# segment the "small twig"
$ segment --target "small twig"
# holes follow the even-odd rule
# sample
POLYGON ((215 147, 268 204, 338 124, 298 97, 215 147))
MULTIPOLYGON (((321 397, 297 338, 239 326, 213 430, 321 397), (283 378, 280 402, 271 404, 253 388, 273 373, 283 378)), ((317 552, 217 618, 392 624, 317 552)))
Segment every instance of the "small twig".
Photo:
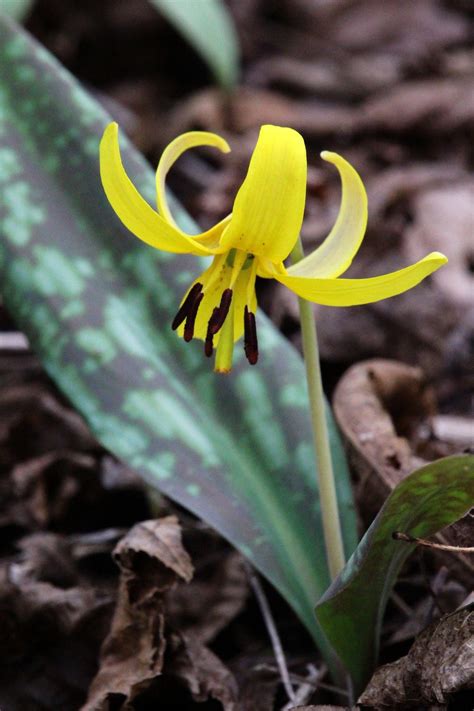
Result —
POLYGON ((398 531, 392 533, 392 538, 395 540, 399 540, 404 542, 411 543, 439 550, 461 553, 474 553, 474 547, 453 546, 451 545, 434 543, 425 539, 414 537, 408 534, 398 531))
MULTIPOLYGON (((332 684, 325 682, 323 682, 318 679, 317 683, 313 683, 313 691, 320 690, 318 689, 326 690, 345 697, 349 698, 350 696, 348 691, 332 684)), ((290 678, 293 683, 298 684, 306 683, 309 685, 311 682, 300 675, 291 673, 290 678)), ((320 673, 320 680, 324 674, 324 668, 320 673)))
POLYGON ((293 703, 295 702, 295 693, 292 687, 284 653, 280 638, 264 591, 257 576, 249 565, 246 565, 249 581, 254 593, 265 623, 266 628, 270 638, 282 682, 289 700, 293 703))
POLYGON ((319 679, 321 675, 321 671, 316 668, 313 664, 307 664, 308 674, 306 680, 302 681, 294 696, 294 699, 284 706, 280 711, 290 711, 295 705, 299 706, 304 704, 314 692, 317 688, 319 679))
POLYGON ((29 351, 29 343, 26 337, 23 333, 19 332, 0 332, 0 351, 29 351))

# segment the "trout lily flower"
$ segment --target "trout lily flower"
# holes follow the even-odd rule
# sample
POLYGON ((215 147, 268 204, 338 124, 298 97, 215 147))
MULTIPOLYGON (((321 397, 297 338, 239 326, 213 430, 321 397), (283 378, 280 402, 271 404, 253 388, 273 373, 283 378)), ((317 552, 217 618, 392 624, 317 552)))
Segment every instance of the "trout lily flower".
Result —
POLYGON ((117 123, 112 123, 105 129, 100 148, 100 166, 102 183, 109 202, 124 225, 138 238, 155 248, 175 253, 186 253, 213 257, 211 265, 189 286, 171 326, 188 342, 194 337, 204 340, 205 355, 211 356, 216 347, 216 370, 227 373, 231 368, 234 343, 244 335, 244 351, 251 365, 258 361, 258 348, 255 315, 257 303, 255 289, 256 276, 276 279, 304 299, 327 306, 351 306, 370 303, 405 292, 416 285, 447 261, 444 255, 434 251, 413 265, 382 276, 360 279, 338 278, 348 269, 363 240, 367 221, 367 197, 362 181, 353 167, 338 154, 324 151, 320 157, 336 166, 342 182, 342 196, 339 214, 329 236, 312 253, 287 269, 284 264, 299 236, 305 205, 307 161, 304 139, 293 129, 268 125, 263 126, 249 164, 248 172, 236 196, 231 214, 207 231, 194 235, 184 232, 173 219, 166 197, 165 182, 168 171, 183 152, 196 146, 212 146, 225 153, 231 150, 224 139, 213 133, 195 131, 183 134, 171 142, 163 152, 156 172, 157 210, 153 209, 138 192, 125 172, 120 155, 117 123))

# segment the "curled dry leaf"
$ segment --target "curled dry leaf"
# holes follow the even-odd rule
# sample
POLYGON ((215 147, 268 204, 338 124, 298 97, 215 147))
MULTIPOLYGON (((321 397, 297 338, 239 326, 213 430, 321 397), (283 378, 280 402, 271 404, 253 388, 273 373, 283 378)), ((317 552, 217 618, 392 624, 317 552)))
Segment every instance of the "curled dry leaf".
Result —
MULTIPOLYGON (((346 442, 350 461, 357 478, 356 496, 362 513, 367 523, 371 521, 395 486, 408 474, 427 462, 414 451, 412 443, 421 424, 427 425, 436 408, 434 392, 427 384, 422 371, 418 368, 394 361, 378 359, 359 363, 351 367, 340 380, 335 391, 333 401, 334 412, 346 442)), ((437 556, 469 582, 474 572, 473 556, 438 552, 437 556)), ((472 520, 469 516, 437 536, 438 542, 458 545, 456 530, 461 526, 469 526, 472 532, 472 520)))
POLYGON ((423 464, 423 460, 414 455, 407 437, 420 421, 434 412, 434 396, 432 390, 427 387, 421 370, 395 361, 383 360, 371 360, 357 364, 350 368, 339 382, 334 395, 333 403, 335 415, 349 448, 349 455, 358 478, 358 498, 364 501, 364 507, 371 517, 379 510, 381 503, 404 476, 423 464), (405 436, 399 436, 401 431, 405 436))
POLYGON ((170 516, 154 521, 148 521, 135 525, 115 548, 114 555, 120 569, 120 579, 116 609, 109 634, 102 647, 99 670, 90 688, 88 700, 82 711, 108 711, 112 699, 117 709, 129 709, 136 698, 144 694, 151 701, 167 698, 169 694, 177 694, 179 699, 191 697, 197 701, 203 701, 210 697, 219 701, 225 711, 233 711, 236 692, 233 677, 220 661, 196 639, 165 630, 165 595, 170 593, 179 582, 189 582, 193 574, 192 563, 181 542, 181 529, 175 516, 170 516))
POLYGON ((358 702, 371 708, 405 709, 433 704, 439 705, 449 703, 455 693, 472 689, 474 685, 474 605, 469 605, 433 623, 419 635, 407 656, 393 663, 382 666, 376 671, 358 702))
POLYGON ((163 594, 181 580, 188 582, 194 573, 191 562, 181 543, 181 531, 176 517, 171 516, 155 521, 148 521, 135 525, 115 548, 114 555, 121 571, 116 609, 109 634, 103 643, 99 670, 92 684, 84 711, 98 711, 107 709, 111 694, 126 704, 155 679, 162 671, 165 647, 163 594))

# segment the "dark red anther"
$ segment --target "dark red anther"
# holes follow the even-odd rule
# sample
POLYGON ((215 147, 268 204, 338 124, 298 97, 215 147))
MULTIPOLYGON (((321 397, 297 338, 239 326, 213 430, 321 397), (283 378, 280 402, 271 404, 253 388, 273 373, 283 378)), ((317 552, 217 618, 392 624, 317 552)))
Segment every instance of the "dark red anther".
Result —
POLYGON ((230 288, 223 290, 219 306, 214 309, 208 324, 208 333, 212 333, 213 336, 220 330, 224 323, 229 311, 232 299, 233 292, 230 288))
POLYGON ((258 341, 257 336, 255 315, 253 312, 249 311, 247 306, 245 306, 244 317, 244 348, 247 359, 251 365, 255 365, 258 360, 258 341))
POLYGON ((213 338, 214 334, 212 330, 211 325, 213 319, 218 311, 218 307, 215 307, 209 321, 207 331, 204 348, 205 355, 208 357, 211 357, 213 352, 213 338))
POLYGON ((186 318, 184 330, 184 339, 187 343, 193 339, 194 331, 195 321, 200 304, 204 296, 204 293, 200 292, 194 300, 186 318))
POLYGON ((207 357, 211 357, 213 353, 213 335, 208 333, 205 340, 204 349, 205 354, 207 357))
POLYGON ((195 302, 200 294, 202 290, 203 286, 201 283, 197 282, 191 289, 183 302, 176 315, 172 323, 172 329, 175 330, 185 321, 191 312, 195 302))

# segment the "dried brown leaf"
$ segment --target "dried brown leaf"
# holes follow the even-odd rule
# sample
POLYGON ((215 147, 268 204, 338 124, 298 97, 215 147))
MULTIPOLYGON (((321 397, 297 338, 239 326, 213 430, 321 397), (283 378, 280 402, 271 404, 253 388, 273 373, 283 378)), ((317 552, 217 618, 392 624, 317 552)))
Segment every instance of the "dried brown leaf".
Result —
MULTIPOLYGON (((240 553, 224 550, 212 561, 206 562, 204 557, 203 565, 199 567, 199 559, 196 557, 196 574, 190 586, 180 586, 167 597, 167 611, 173 626, 202 643, 207 643, 213 640, 242 609, 248 596, 248 579, 240 553)), ((198 540, 205 546, 205 539, 201 535, 198 540)))
POLYGON ((465 128, 472 127, 474 120, 474 81, 471 77, 453 80, 428 79, 403 83, 368 100, 362 108, 357 122, 359 129, 369 131, 384 131, 397 134, 412 131, 422 131, 424 135, 456 131, 465 128))
POLYGON ((239 711, 273 711, 278 688, 281 683, 281 677, 275 669, 271 668, 264 664, 250 665, 239 678, 239 688, 240 692, 239 701, 240 706, 239 711))
POLYGON ((356 2, 350 2, 332 17, 327 29, 329 36, 337 45, 356 52, 364 50, 383 52, 387 57, 400 56, 406 62, 423 56, 428 52, 433 52, 468 37, 469 28, 466 20, 433 0, 416 0, 416 2, 402 3, 397 0, 384 0, 383 4, 377 0, 360 0, 356 2))
POLYGON ((115 548, 114 556, 120 568, 121 574, 116 608, 110 631, 102 647, 99 670, 90 688, 88 700, 83 709, 89 711, 106 710, 110 694, 120 697, 125 705, 131 701, 161 674, 166 643, 164 636, 164 610, 163 595, 180 581, 190 581, 193 571, 192 564, 181 543, 181 531, 176 517, 171 516, 155 521, 148 521, 135 525, 115 548))
POLYGON ((456 692, 474 688, 474 606, 470 605, 438 620, 421 633, 406 656, 396 662, 382 666, 375 673, 358 702, 372 708, 406 709, 422 705, 447 703, 456 692))
POLYGON ((352 366, 339 382, 334 395, 333 403, 335 415, 349 448, 349 456, 359 479, 358 495, 364 502, 364 508, 371 510, 371 517, 380 508, 380 504, 405 475, 423 462, 414 455, 407 437, 399 435, 400 430, 406 435, 434 410, 434 395, 427 387, 421 370, 395 361, 381 360, 371 360, 352 366), (395 416, 398 420, 398 433, 394 421, 395 416))
POLYGON ((412 204, 413 220, 406 233, 406 244, 410 259, 416 260, 427 251, 445 251, 449 256, 449 263, 433 275, 433 280, 449 299, 458 305, 463 312, 467 309, 474 309, 474 248, 473 244, 474 230, 474 180, 470 179, 437 187, 424 191, 415 197, 412 204))
POLYGON ((356 707, 346 707, 330 705, 312 705, 306 706, 297 706, 292 709, 292 711, 355 711, 356 707))
POLYGON ((203 702, 210 698, 219 701, 224 711, 235 711, 237 699, 237 688, 233 675, 211 651, 191 636, 174 634, 168 636, 163 677, 175 679, 186 688, 194 701, 198 703, 203 702))
POLYGON ((110 619, 112 605, 110 596, 85 584, 77 585, 77 574, 61 540, 57 540, 51 534, 40 542, 39 537, 23 539, 21 543, 23 551, 22 559, 0 567, 0 632, 2 640, 2 662, 0 666, 0 707, 6 710, 46 708, 55 711, 78 708, 85 699, 87 688, 95 672, 96 656, 110 619), (53 576, 50 566, 52 559, 45 565, 44 556, 53 558, 58 570, 53 576), (56 583, 45 580, 40 577, 55 579, 56 583), (42 559, 34 560, 38 551, 42 559), (48 555, 43 549, 48 547, 48 555), (63 587, 71 583, 75 586, 63 587))
MULTIPOLYGON (((340 380, 336 388, 333 401, 334 413, 348 447, 348 455, 358 482, 356 497, 366 524, 373 519, 392 490, 407 474, 425 463, 425 459, 417 455, 412 445, 416 441, 418 428, 424 423, 426 428, 430 417, 435 411, 436 403, 433 389, 427 385, 423 372, 419 369, 398 362, 378 359, 359 363, 351 367, 340 380)), ((437 552, 437 556, 448 564, 469 584, 474 571, 472 556, 437 552)), ((464 525, 458 522, 437 537, 439 543, 450 543, 455 540, 457 526, 464 525)), ((472 520, 467 515, 468 525, 472 526, 472 520)))

